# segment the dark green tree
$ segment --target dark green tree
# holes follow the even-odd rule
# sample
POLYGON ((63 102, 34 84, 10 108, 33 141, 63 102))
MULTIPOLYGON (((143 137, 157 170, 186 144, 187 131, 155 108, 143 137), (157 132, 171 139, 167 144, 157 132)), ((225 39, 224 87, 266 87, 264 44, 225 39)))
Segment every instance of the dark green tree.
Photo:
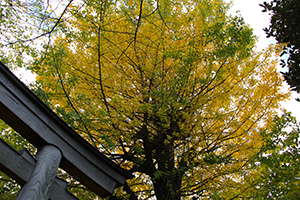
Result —
POLYGON ((282 66, 287 67, 287 71, 282 72, 287 82, 291 87, 291 89, 300 93, 300 30, 300 0, 273 0, 269 3, 265 2, 259 5, 264 8, 263 12, 270 12, 271 18, 271 25, 267 28, 264 29, 268 37, 275 37, 278 43, 284 43, 285 45, 281 55, 288 55, 288 59, 282 60, 282 66))

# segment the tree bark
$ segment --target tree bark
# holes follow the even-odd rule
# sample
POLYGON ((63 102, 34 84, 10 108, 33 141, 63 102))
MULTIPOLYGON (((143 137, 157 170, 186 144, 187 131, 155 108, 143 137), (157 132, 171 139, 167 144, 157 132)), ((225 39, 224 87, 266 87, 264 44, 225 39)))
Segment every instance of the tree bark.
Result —
POLYGON ((180 200, 180 192, 182 181, 182 172, 180 172, 180 170, 175 167, 174 146, 174 138, 172 138, 166 142, 164 141, 157 147, 158 155, 156 155, 156 159, 158 164, 158 169, 157 174, 152 177, 155 193, 157 200, 180 200))
POLYGON ((156 179, 153 184, 154 186, 155 193, 156 197, 157 200, 180 200, 180 196, 181 180, 180 178, 176 179, 176 177, 172 178, 170 177, 169 181, 168 179, 167 181, 167 177, 163 178, 165 179, 156 179))

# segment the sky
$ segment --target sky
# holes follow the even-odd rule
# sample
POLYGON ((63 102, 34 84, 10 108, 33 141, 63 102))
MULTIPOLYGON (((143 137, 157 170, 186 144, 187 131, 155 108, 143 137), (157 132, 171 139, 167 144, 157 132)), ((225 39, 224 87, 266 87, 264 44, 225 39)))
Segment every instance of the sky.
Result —
MULTIPOLYGON (((261 49, 265 48, 268 44, 276 42, 275 41, 275 40, 271 38, 266 38, 263 28, 268 27, 270 22, 270 16, 266 13, 260 12, 264 9, 258 4, 262 4, 264 0, 232 0, 233 4, 232 8, 231 8, 230 12, 232 15, 236 15, 237 11, 244 19, 244 21, 252 27, 254 35, 258 36, 259 40, 257 44, 257 49, 261 49)), ((225 2, 229 3, 231 1, 229 0, 225 0, 225 2)))
MULTIPOLYGON (((236 16, 237 12, 243 17, 245 22, 250 25, 251 28, 253 28, 253 32, 258 38, 257 46, 257 50, 260 50, 266 48, 268 44, 275 43, 275 39, 271 38, 266 38, 266 35, 262 28, 268 27, 270 23, 270 17, 268 13, 260 12, 264 9, 258 4, 262 4, 265 1, 270 2, 270 0, 232 0, 233 5, 229 13, 236 16)), ((300 108, 300 102, 296 102, 294 99, 297 97, 300 98, 300 95, 293 93, 291 100, 282 103, 282 106, 289 111, 291 111, 293 115, 297 117, 300 122, 300 108)), ((27 84, 34 80, 34 76, 28 73, 24 73, 23 69, 15 73, 19 77, 21 77, 21 80, 27 84)), ((230 0, 224 0, 226 2, 229 4, 230 0)))
MULTIPOLYGON (((264 9, 258 4, 262 4, 264 1, 269 2, 271 1, 269 0, 232 0, 234 5, 232 7, 230 11, 231 15, 236 15, 236 12, 239 11, 239 14, 243 17, 245 22, 251 26, 249 27, 253 28, 253 31, 254 35, 258 36, 257 49, 258 50, 260 50, 266 48, 269 44, 274 43, 277 41, 273 38, 266 38, 266 35, 262 28, 269 27, 270 23, 270 15, 267 13, 260 12, 264 9)), ((292 94, 291 100, 282 103, 283 108, 287 110, 292 112, 293 116, 297 117, 298 121, 300 121, 300 102, 296 102, 295 98, 300 98, 300 95, 294 92, 292 94)), ((230 2, 230 0, 225 0, 225 2, 230 2)), ((288 88, 287 84, 286 83, 286 88, 288 88)), ((280 67, 279 65, 279 69, 280 71, 280 67)))

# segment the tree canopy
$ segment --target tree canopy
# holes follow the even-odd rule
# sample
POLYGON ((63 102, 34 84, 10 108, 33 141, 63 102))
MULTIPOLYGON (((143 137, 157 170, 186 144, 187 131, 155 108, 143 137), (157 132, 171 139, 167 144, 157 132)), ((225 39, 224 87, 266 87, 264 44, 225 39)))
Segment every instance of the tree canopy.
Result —
POLYGON ((261 52, 253 51, 256 39, 251 29, 240 16, 227 16, 229 6, 221 0, 200 0, 178 1, 174 0, 150 1, 139 0, 103 1, 90 1, 72 2, 66 7, 64 16, 56 26, 51 38, 31 64, 30 69, 37 74, 36 85, 31 89, 73 128, 103 153, 136 175, 124 187, 116 192, 110 199, 146 199, 155 197, 160 200, 187 198, 233 198, 243 191, 242 187, 241 174, 247 171, 250 162, 263 146, 263 139, 261 132, 270 126, 275 110, 279 105, 280 101, 287 98, 288 94, 282 90, 282 79, 276 68, 277 61, 272 58, 279 53, 278 47, 271 46, 261 52), (233 192, 229 192, 228 188, 238 188, 233 192))
POLYGON ((292 90, 300 92, 300 36, 300 24, 299 20, 300 16, 300 0, 291 0, 287 1, 283 0, 274 0, 269 3, 265 2, 260 5, 264 8, 263 12, 270 12, 271 18, 271 24, 269 28, 264 29, 268 37, 276 37, 277 42, 286 44, 281 55, 288 55, 288 58, 282 60, 282 66, 287 67, 287 71, 283 73, 285 79, 290 86, 292 90))

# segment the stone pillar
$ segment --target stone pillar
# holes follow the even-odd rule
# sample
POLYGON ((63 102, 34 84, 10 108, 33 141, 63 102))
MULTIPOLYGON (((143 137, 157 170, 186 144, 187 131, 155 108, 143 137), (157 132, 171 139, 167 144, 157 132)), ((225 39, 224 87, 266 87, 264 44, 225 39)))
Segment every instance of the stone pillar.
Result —
POLYGON ((15 200, 48 200, 49 198, 53 182, 62 157, 62 152, 56 147, 51 145, 47 145, 40 148, 36 156, 36 164, 28 182, 22 187, 17 196, 15 200))

